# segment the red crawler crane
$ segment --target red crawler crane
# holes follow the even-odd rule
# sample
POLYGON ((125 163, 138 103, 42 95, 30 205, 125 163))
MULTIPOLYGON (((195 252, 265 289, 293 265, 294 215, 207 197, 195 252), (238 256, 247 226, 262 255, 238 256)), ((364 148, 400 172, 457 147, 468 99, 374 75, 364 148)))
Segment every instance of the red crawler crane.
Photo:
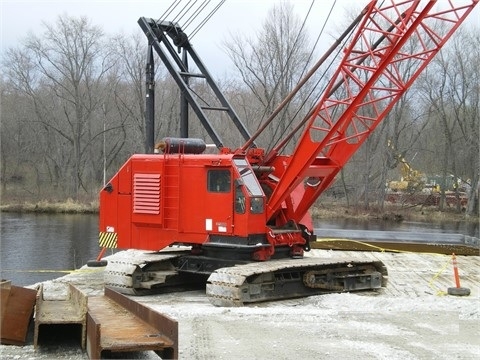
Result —
MULTIPOLYGON (((126 293, 136 294, 160 290, 166 286, 207 280, 207 293, 215 305, 237 305, 245 303, 337 291, 369 290, 381 287, 386 281, 386 270, 382 263, 358 260, 302 258, 314 236, 308 209, 333 181, 338 173, 429 63, 477 4, 478 0, 448 1, 443 2, 406 0, 370 2, 341 38, 354 31, 349 45, 344 51, 342 60, 315 108, 276 148, 267 153, 256 146, 255 140, 265 128, 266 124, 255 135, 250 134, 217 86, 189 42, 187 36, 177 24, 140 18, 138 22, 148 38, 149 50, 147 65, 147 118, 153 123, 154 76, 153 55, 155 50, 182 91, 184 101, 190 105, 219 150, 218 154, 204 154, 204 141, 186 138, 167 138, 158 145, 163 154, 134 154, 103 189, 100 196, 100 246, 159 251, 177 243, 191 248, 185 252, 166 252, 110 261, 106 270, 106 284, 126 293), (213 110, 227 114, 245 140, 245 145, 237 149, 226 148, 211 124, 206 113, 213 110), (200 104, 187 83, 190 77, 204 78, 217 98, 219 106, 209 107, 200 104), (303 131, 292 154, 281 153, 296 131, 303 131), (187 63, 187 54, 192 58, 201 73, 190 73, 187 63), (184 58, 179 57, 174 47, 184 50, 184 58), (401 71, 408 64, 409 72, 401 71)), ((267 125, 323 62, 324 57, 270 117, 267 125)))

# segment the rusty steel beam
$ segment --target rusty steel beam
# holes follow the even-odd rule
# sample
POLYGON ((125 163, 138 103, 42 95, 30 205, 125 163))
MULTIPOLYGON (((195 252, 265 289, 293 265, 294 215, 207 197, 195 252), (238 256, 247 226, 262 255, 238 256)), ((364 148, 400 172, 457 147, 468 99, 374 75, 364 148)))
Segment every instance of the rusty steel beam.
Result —
POLYGON ((36 290, 11 285, 11 281, 3 280, 0 283, 1 307, 0 344, 24 345, 26 338, 30 321, 31 321, 36 300, 36 290))
POLYGON ((37 294, 35 318, 34 339, 34 348, 37 348, 38 344, 40 329, 42 329, 42 333, 48 333, 48 328, 57 325, 80 325, 82 328, 80 341, 82 349, 85 349, 86 339, 86 328, 87 296, 71 284, 68 284, 68 291, 65 299, 59 300, 44 300, 43 284, 41 284, 37 294))
POLYGON ((104 296, 89 297, 87 320, 87 354, 92 359, 100 359, 103 351, 120 352, 145 351, 150 350, 155 351, 163 359, 178 359, 178 323, 174 320, 123 295, 106 287, 104 296))

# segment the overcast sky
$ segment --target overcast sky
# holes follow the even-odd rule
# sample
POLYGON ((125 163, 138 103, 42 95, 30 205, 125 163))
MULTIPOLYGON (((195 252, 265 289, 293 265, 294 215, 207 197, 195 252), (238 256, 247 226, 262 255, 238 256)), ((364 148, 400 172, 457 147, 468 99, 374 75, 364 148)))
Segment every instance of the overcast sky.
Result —
MULTIPOLYGON (((42 22, 53 24, 59 16, 85 16, 91 20, 92 24, 101 26, 105 33, 112 35, 120 32, 131 34, 140 29, 137 23, 138 18, 142 16, 156 18, 160 18, 175 0, 103 0, 99 1, 89 0, 0 0, 1 21, 1 37, 0 52, 3 53, 8 48, 17 46, 20 41, 26 38, 29 32, 37 32, 42 31, 42 22)), ((252 34, 259 29, 268 12, 278 0, 227 0, 191 41, 207 67, 213 72, 212 62, 215 62, 216 72, 227 72, 232 69, 232 65, 221 48, 222 41, 229 38, 231 33, 243 33, 252 34)), ((334 1, 335 0, 317 0, 314 4, 307 22, 307 26, 312 39, 316 38, 334 1)), ((344 11, 354 3, 357 8, 362 7, 369 2, 365 0, 338 0, 335 8, 334 15, 337 20, 343 18, 344 11)), ((291 0, 296 14, 303 20, 312 4, 312 0, 291 0)), ((220 0, 212 0, 201 15, 187 29, 187 34, 195 28, 201 18, 203 19, 220 0)), ((170 16, 178 13, 189 0, 182 0, 170 16)), ((198 0, 192 9, 198 8, 203 2, 198 0)), ((189 15, 180 20, 182 27, 186 22, 189 15)), ((328 47, 332 39, 328 38, 328 47)))
MULTIPOLYGON (((42 32, 42 22, 53 24, 59 16, 86 16, 95 25, 101 26, 106 34, 112 35, 120 32, 131 34, 140 29, 137 23, 138 18, 143 16, 158 19, 168 9, 171 4, 179 1, 179 5, 166 20, 175 20, 170 17, 179 12, 190 0, 83 0, 0 0, 0 13, 1 32, 0 55, 8 48, 17 46, 19 41, 26 38, 29 32, 42 32)), ((254 34, 254 31, 260 29, 261 24, 266 18, 268 12, 278 0, 227 0, 192 40, 193 45, 207 67, 218 75, 231 71, 233 66, 221 47, 223 41, 230 38, 230 33, 254 34)), ((306 24, 312 41, 316 38, 333 4, 336 3, 326 34, 338 33, 339 24, 342 31, 348 22, 345 13, 346 9, 355 8, 355 15, 369 0, 316 0, 306 24), (337 31, 332 30, 336 23, 337 31)), ((294 7, 295 12, 303 21, 313 0, 290 0, 294 7)), ((200 19, 206 16, 220 0, 212 0, 200 17, 185 30, 188 35, 194 29, 200 19)), ((480 23, 480 6, 477 7, 469 20, 480 23)), ((323 36, 325 49, 333 42, 332 36, 323 36)), ((197 0, 192 9, 196 9, 204 0, 197 0)), ((186 23, 188 16, 179 21, 182 26, 186 23)))

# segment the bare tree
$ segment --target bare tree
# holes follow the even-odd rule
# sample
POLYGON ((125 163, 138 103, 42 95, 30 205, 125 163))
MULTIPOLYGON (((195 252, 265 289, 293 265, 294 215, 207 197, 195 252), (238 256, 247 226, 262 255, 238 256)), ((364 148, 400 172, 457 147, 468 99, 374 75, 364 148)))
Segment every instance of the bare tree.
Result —
POLYGON ((120 35, 112 37, 112 51, 118 60, 116 67, 116 72, 118 80, 114 89, 114 102, 117 110, 122 119, 122 123, 129 127, 132 127, 130 143, 137 152, 143 147, 145 132, 144 114, 145 108, 145 84, 146 44, 146 39, 138 32, 131 36, 120 35))
POLYGON ((27 38, 22 48, 12 49, 7 52, 6 60, 9 71, 9 79, 29 97, 35 108, 36 119, 49 142, 50 146, 46 153, 52 165, 54 175, 72 197, 77 199, 81 188, 88 192, 87 185, 83 183, 83 174, 85 170, 87 150, 96 131, 91 127, 95 112, 102 106, 105 89, 103 81, 111 65, 111 60, 102 44, 103 34, 99 27, 91 25, 87 19, 64 16, 58 18, 54 24, 43 23, 44 31, 40 36, 33 34, 27 38), (15 64, 21 58, 22 65, 15 64))
POLYGON ((34 129, 31 125, 31 115, 33 111, 32 107, 25 95, 1 81, 0 84, 0 101, 2 114, 0 124, 0 146, 2 195, 13 192, 15 188, 20 188, 27 193, 31 193, 39 190, 40 181, 39 174, 40 169, 33 165, 37 162, 41 162, 41 158, 38 157, 38 149, 41 149, 41 138, 39 142, 31 140, 37 138, 34 129), (35 190, 28 186, 34 182, 36 185, 35 190))
MULTIPOLYGON (((428 133, 441 140, 436 143, 435 153, 440 155, 440 169, 443 179, 442 201, 441 206, 445 207, 445 190, 454 190, 457 196, 461 186, 465 186, 469 191, 469 202, 467 214, 472 215, 478 201, 479 166, 479 119, 480 91, 479 86, 480 76, 478 71, 480 64, 480 54, 479 50, 480 40, 477 29, 464 29, 455 34, 452 40, 432 64, 424 79, 422 94, 426 104, 437 119, 428 130, 428 133), (447 187, 449 177, 453 177, 453 189, 447 187)), ((459 201, 457 201, 457 210, 461 210, 459 201)))
MULTIPOLYGON (((229 41, 224 42, 224 46, 229 56, 238 70, 246 88, 240 100, 239 105, 247 103, 248 107, 241 110, 247 117, 246 122, 251 131, 259 127, 263 119, 272 112, 275 108, 292 90, 309 66, 311 50, 307 33, 302 27, 302 21, 295 14, 291 3, 283 1, 275 4, 269 12, 265 21, 255 37, 249 38, 233 35, 229 41)), ((288 130, 295 115, 296 110, 289 107, 277 117, 278 121, 265 137, 261 139, 263 148, 271 145, 283 135, 288 130)))

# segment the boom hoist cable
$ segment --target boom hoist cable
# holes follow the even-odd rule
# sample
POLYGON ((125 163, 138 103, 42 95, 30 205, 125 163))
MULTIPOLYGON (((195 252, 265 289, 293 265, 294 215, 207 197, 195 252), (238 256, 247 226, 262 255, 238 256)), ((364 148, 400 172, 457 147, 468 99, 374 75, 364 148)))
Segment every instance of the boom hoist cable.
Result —
MULTIPOLYGON (((329 68, 333 65, 334 59, 332 60, 315 84, 311 89, 308 94, 297 108, 289 123, 287 127, 289 128, 294 122, 300 112, 317 88, 319 84, 324 77, 329 68)), ((306 62, 301 74, 302 78, 306 74, 308 65, 312 57, 331 15, 336 4, 336 0, 332 5, 325 21, 318 35, 306 62)), ((281 140, 281 136, 275 141, 276 136, 273 136, 273 140, 268 147, 266 153, 269 153, 272 149, 276 147, 281 140)), ((301 32, 303 28, 309 15, 315 0, 312 0, 312 2, 300 30, 301 32)), ((271 122, 274 118, 269 118, 266 122, 271 122)), ((342 42, 346 42, 348 38, 346 36, 342 42)), ((340 48, 337 52, 337 55, 341 50, 340 48)), ((310 112, 313 107, 308 111, 310 112)), ((289 104, 285 104, 286 107, 289 104)), ((286 131, 282 134, 283 136, 286 131)), ((291 135, 293 136, 295 132, 291 135)))
MULTIPOLYGON (((337 48, 351 33, 356 27, 364 16, 366 9, 366 7, 355 19, 351 24, 339 37, 334 43, 317 62, 291 92, 277 107, 259 129, 252 135, 251 139, 242 146, 242 150, 246 150, 257 137, 265 130, 281 111, 293 98, 305 84, 316 72, 320 67, 330 56, 337 48)), ((268 153, 273 156, 275 151, 278 151, 279 146, 275 149, 268 153)), ((294 132, 298 131, 298 127, 293 131, 294 132)), ((268 157, 263 162, 268 162, 268 157)), ((301 123, 300 127, 304 125, 301 123)))
POLYGON ((182 28, 183 28, 183 31, 186 31, 191 23, 197 18, 197 17, 205 8, 210 2, 210 0, 204 0, 199 6, 198 10, 191 15, 190 16, 185 22, 182 28))
MULTIPOLYGON (((307 71, 307 66, 314 54, 314 52, 323 34, 327 24, 328 23, 331 16, 336 5, 337 1, 335 0, 332 5, 326 18, 318 34, 314 44, 307 60, 303 71, 302 74, 305 74, 307 71)), ((313 0, 312 2, 312 6, 313 4, 315 0, 313 0)))
MULTIPOLYGON (((301 35, 311 11, 315 0, 312 1, 306 15, 305 16, 301 26, 297 34, 289 52, 287 55, 285 62, 281 70, 281 74, 284 74, 287 66, 289 66, 292 57, 297 47, 297 43, 298 43, 300 39, 300 35, 301 35)), ((286 75, 279 77, 275 84, 274 88, 271 92, 271 96, 267 100, 267 104, 270 104, 274 97, 276 91, 280 85, 283 79, 286 75)), ((275 141, 276 135, 280 127, 277 127, 274 132, 272 137, 272 141, 275 141)), ((265 107, 265 110, 262 116, 262 119, 266 114, 269 107, 265 107)), ((306 61, 302 75, 305 71, 305 69, 308 65, 309 60, 306 61)), ((257 129, 262 125, 259 123, 257 129)), ((273 144, 271 144, 267 147, 269 147, 273 144)))
MULTIPOLYGON (((181 8, 179 12, 178 12, 174 15, 172 20, 170 21, 171 25, 168 30, 169 31, 176 31, 177 29, 176 25, 193 6, 194 4, 195 6, 195 1, 192 0, 188 0, 188 2, 181 8), (193 1, 193 4, 189 5, 192 1, 193 1)), ((175 7, 176 8, 181 2, 181 0, 180 1, 175 7)), ((165 21, 164 19, 162 22, 165 21)))
MULTIPOLYGON (((193 24, 193 23, 206 9, 211 2, 211 0, 205 0, 200 3, 194 0, 188 0, 186 3, 181 0, 175 0, 160 17, 158 21, 159 23, 166 22, 168 17, 172 17, 170 21, 173 24, 181 22, 183 18, 187 17, 182 26, 182 30, 184 31, 193 24), (182 5, 182 7, 174 14, 174 10, 182 5)), ((224 4, 226 0, 221 0, 203 19, 199 20, 197 26, 190 32, 189 39, 191 40, 196 33, 204 26, 219 9, 224 4)))
POLYGON ((192 0, 189 0, 180 11, 171 21, 173 23, 178 23, 192 7, 194 4, 195 6, 195 1, 192 0), (189 6, 190 2, 191 4, 192 2, 193 1, 193 4, 189 6))
POLYGON ((219 9, 225 2, 227 0, 221 0, 219 4, 207 15, 203 21, 201 21, 199 25, 193 30, 190 38, 193 38, 198 32, 211 18, 219 9))
MULTIPOLYGON (((294 136, 297 133, 302 129, 311 117, 315 109, 315 106, 313 106, 301 122, 278 144, 278 141, 276 147, 268 152, 264 162, 268 162, 273 157, 280 153, 281 149, 283 149, 294 136)), ((368 6, 367 6, 354 21, 351 25, 340 37, 342 43, 349 41, 348 38, 352 34, 355 27, 354 24, 358 24, 368 6)), ((386 31, 386 33, 391 33, 401 22, 405 14, 402 14, 386 31)), ((332 96, 346 80, 344 79, 338 81, 331 89, 328 96, 332 96)), ((374 50, 378 48, 386 38, 386 35, 381 35, 379 39, 372 44, 371 48, 374 50)), ((365 55, 358 59, 356 65, 360 65, 369 57, 365 55)), ((336 44, 340 45, 338 41, 330 48, 331 49, 327 52, 329 57, 331 53, 330 50, 334 50, 333 48, 336 44)), ((332 66, 334 59, 332 59, 328 68, 332 66)), ((356 72, 356 68, 352 68, 352 72, 356 72)), ((313 92, 312 90, 307 98, 309 98, 313 92)), ((306 100, 300 105, 300 109, 304 104, 306 100)), ((336 54, 340 53, 341 49, 339 49, 336 54)), ((322 76, 323 77, 327 70, 326 70, 322 76)), ((373 21, 369 18, 369 22, 373 21)), ((322 92, 324 91, 327 85, 326 85, 322 92)), ((376 17, 376 14, 372 15, 376 17)), ((317 85, 320 80, 319 78, 317 85)))
POLYGON ((175 1, 170 4, 170 5, 160 17, 159 20, 161 22, 165 21, 175 9, 181 2, 183 0, 175 0, 175 1))

